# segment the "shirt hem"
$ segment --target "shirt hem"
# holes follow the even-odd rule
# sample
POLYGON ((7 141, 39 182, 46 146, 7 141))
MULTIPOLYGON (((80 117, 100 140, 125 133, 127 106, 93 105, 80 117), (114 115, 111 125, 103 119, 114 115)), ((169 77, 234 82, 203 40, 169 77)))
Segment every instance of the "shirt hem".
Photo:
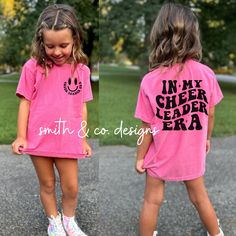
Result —
POLYGON ((144 117, 141 115, 137 113, 134 115, 135 118, 140 120, 146 123, 151 124, 152 122, 152 120, 150 120, 145 117, 144 117))
POLYGON ((88 102, 93 100, 93 97, 88 97, 90 98, 85 98, 84 97, 83 102, 88 102))
POLYGON ((31 101, 31 98, 23 92, 21 91, 17 91, 15 94, 16 96, 20 98, 21 97, 23 97, 29 101, 31 101))
POLYGON ((163 180, 164 181, 186 181, 196 179, 203 176, 205 172, 205 171, 202 172, 198 174, 194 175, 185 176, 179 177, 169 177, 171 178, 166 177, 158 176, 160 175, 149 173, 151 172, 147 170, 147 174, 152 177, 163 180))
POLYGON ((50 152, 36 151, 29 151, 25 150, 27 151, 22 151, 22 154, 34 155, 39 156, 49 157, 56 158, 64 158, 79 159, 86 158, 86 155, 84 154, 79 154, 63 153, 50 152))

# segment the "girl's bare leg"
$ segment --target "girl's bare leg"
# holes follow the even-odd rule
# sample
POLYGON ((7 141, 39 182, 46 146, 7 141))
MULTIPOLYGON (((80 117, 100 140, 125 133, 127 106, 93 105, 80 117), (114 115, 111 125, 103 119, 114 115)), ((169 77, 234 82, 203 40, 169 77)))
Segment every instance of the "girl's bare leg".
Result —
POLYGON ((163 181, 156 178, 152 177, 147 174, 146 179, 146 184, 143 205, 140 216, 140 236, 153 236, 153 233, 156 228, 158 217, 159 210, 163 201, 164 195, 164 183, 163 181))
POLYGON ((220 233, 220 232, 215 211, 209 198, 205 187, 204 181, 204 177, 201 177, 194 180, 186 181, 185 182, 189 197, 191 201, 197 210, 201 220, 206 228, 210 235, 214 236, 220 233))
POLYGON ((46 214, 49 217, 53 216, 56 217, 58 212, 57 209, 57 204, 55 190, 55 175, 53 166, 54 160, 53 158, 41 157, 35 156, 31 156, 32 161, 38 177, 40 188, 40 198, 46 214))
POLYGON ((76 210, 78 199, 77 201, 78 191, 78 163, 77 159, 65 159, 57 158, 59 159, 55 159, 55 164, 57 169, 59 173, 61 185, 62 193, 62 207, 64 215, 71 217, 75 215, 75 208, 76 210))

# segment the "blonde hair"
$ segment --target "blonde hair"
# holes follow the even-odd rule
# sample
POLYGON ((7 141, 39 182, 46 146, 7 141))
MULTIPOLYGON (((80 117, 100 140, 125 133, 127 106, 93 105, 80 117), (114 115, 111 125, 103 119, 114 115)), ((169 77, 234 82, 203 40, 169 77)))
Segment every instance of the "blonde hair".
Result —
POLYGON ((45 50, 43 40, 43 32, 46 30, 54 30, 56 31, 68 28, 72 31, 73 41, 74 41, 71 58, 75 69, 78 63, 88 64, 87 56, 83 53, 82 48, 83 36, 81 27, 78 21, 75 13, 73 8, 67 5, 63 4, 53 4, 44 9, 44 10, 39 17, 36 29, 34 38, 32 44, 32 51, 31 53, 32 57, 36 59, 38 64, 46 69, 46 75, 48 70, 53 63, 47 56, 45 50))
POLYGON ((149 58, 149 66, 150 70, 161 67, 168 67, 172 66, 177 63, 182 64, 182 66, 187 59, 195 59, 199 61, 201 58, 202 52, 202 48, 200 40, 200 35, 199 26, 197 18, 193 12, 188 8, 179 4, 171 3, 165 3, 161 8, 153 26, 151 31, 150 38, 152 49, 149 58))

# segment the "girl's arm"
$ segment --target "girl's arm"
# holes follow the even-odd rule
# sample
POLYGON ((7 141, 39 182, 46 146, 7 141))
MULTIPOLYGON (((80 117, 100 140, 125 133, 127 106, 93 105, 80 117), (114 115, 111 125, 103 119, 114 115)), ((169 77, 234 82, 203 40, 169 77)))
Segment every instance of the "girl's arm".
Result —
MULTIPOLYGON (((149 132, 145 133, 144 134, 143 140, 141 144, 137 146, 136 163, 136 171, 141 174, 145 172, 145 168, 144 170, 143 165, 144 157, 148 150, 153 138, 152 134, 149 132)), ((142 122, 142 124, 141 128, 145 130, 148 129, 150 129, 150 125, 144 122, 142 122)))
POLYGON ((210 145, 212 133, 214 126, 214 119, 215 107, 213 107, 209 109, 208 120, 208 128, 207 137, 206 152, 209 153, 210 149, 210 145))
POLYGON ((84 125, 84 136, 82 142, 83 148, 82 146, 83 150, 83 153, 86 153, 86 156, 89 157, 91 156, 92 152, 91 148, 87 142, 86 133, 87 133, 87 107, 86 103, 83 103, 82 118, 82 123, 83 121, 86 125, 85 127, 84 125))
POLYGON ((18 116, 17 132, 17 136, 16 140, 12 143, 12 148, 14 153, 19 154, 21 154, 20 150, 20 147, 25 148, 27 147, 27 138, 26 140, 27 135, 27 131, 28 119, 30 107, 30 101, 22 97, 20 100, 18 116))

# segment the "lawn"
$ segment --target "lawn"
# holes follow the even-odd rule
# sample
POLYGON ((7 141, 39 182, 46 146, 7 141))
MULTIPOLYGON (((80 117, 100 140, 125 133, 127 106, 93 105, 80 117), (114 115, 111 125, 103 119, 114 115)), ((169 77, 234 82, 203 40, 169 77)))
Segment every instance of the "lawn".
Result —
POLYGON ((17 113, 18 101, 17 97, 15 95, 16 83, 0 83, 0 144, 7 144, 12 142, 16 134, 17 113))
POLYGON ((229 136, 236 135, 236 83, 231 83, 221 82, 220 85, 224 95, 224 98, 219 105, 216 106, 215 127, 213 131, 213 136, 221 137, 225 136, 229 136))
POLYGON ((134 135, 131 136, 125 135, 121 137, 120 133, 116 135, 114 133, 115 129, 119 127, 123 120, 123 127, 136 127, 140 122, 133 118, 139 85, 141 79, 140 70, 131 70, 124 67, 123 68, 117 67, 111 67, 104 65, 100 65, 100 77, 99 112, 99 121, 100 127, 103 127, 109 130, 109 134, 100 136, 100 144, 125 144, 131 146, 136 142, 136 136, 134 135))
MULTIPOLYGON (((89 133, 90 137, 99 138, 102 145, 115 144, 124 144, 130 146, 135 146, 137 137, 134 135, 122 135, 119 129, 122 121, 122 131, 126 127, 136 129, 141 122, 138 120, 133 118, 134 114, 139 86, 143 74, 139 70, 124 68, 126 67, 116 67, 104 65, 101 65, 100 70, 100 74, 99 89, 98 87, 98 83, 93 83, 93 87, 94 101, 88 103, 88 122, 90 131, 89 133), (94 129, 100 127, 100 132, 104 132, 102 136, 94 133, 94 129), (98 100, 98 90, 99 92, 99 103, 98 100)), ((14 140, 16 133, 16 128, 18 104, 18 100, 15 95, 16 83, 0 83, 0 144, 10 143, 14 140)), ((236 135, 236 83, 219 83, 224 93, 224 99, 216 108, 216 118, 213 136, 218 137, 236 135)), ((8 77, 0 78, 1 79, 17 80, 19 75, 17 74, 7 78, 8 77)))
MULTIPOLYGON (((16 135, 17 118, 18 108, 19 99, 15 96, 15 92, 17 83, 0 83, 0 144, 7 144, 11 143, 14 139, 16 135)), ((90 137, 96 137, 92 131, 98 126, 98 82, 92 84, 93 90, 94 101, 88 103, 88 112, 89 114, 88 119, 89 129, 91 130, 90 137)), ((6 79, 11 80, 18 80, 20 74, 16 74, 8 77, 0 77, 0 80, 6 79)))
MULTIPOLYGON (((110 144, 125 144, 130 146, 134 146, 137 138, 135 135, 129 136, 123 136, 121 139, 120 133, 114 134, 115 129, 120 126, 121 119, 123 122, 123 127, 135 127, 141 123, 138 120, 133 118, 135 109, 137 96, 142 75, 141 71, 128 69, 124 67, 114 67, 105 65, 101 65, 100 70, 100 83, 99 106, 99 117, 100 127, 103 127, 109 130, 109 134, 100 136, 100 143, 105 145, 110 144)), ((236 83, 219 83, 224 93, 224 99, 216 108, 215 126, 213 136, 218 137, 234 135, 236 134, 236 83)))

